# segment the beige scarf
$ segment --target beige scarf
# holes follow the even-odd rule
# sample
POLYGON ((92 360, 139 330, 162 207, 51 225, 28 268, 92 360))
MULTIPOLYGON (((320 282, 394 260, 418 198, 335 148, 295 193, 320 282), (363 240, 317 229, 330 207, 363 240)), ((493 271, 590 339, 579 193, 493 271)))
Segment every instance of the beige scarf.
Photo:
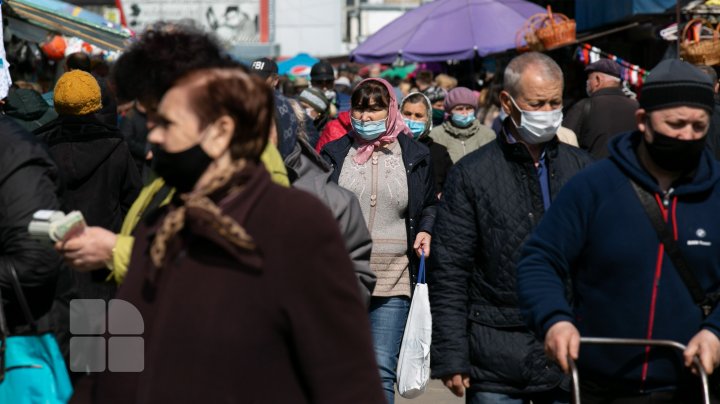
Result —
POLYGON ((180 195, 183 205, 172 210, 164 219, 152 243, 150 250, 151 261, 156 270, 162 269, 166 257, 167 249, 170 242, 185 226, 187 211, 191 209, 201 211, 208 225, 222 237, 241 249, 252 250, 256 248, 254 241, 244 228, 233 219, 223 214, 220 208, 210 199, 210 195, 230 185, 225 195, 233 195, 243 191, 245 183, 229 184, 246 166, 246 160, 238 160, 216 174, 204 188, 180 195))

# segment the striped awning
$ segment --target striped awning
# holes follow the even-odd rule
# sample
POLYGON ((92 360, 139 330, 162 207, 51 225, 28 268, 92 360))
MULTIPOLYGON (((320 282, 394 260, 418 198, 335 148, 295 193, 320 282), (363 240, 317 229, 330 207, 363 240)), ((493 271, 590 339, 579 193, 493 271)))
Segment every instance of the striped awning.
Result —
POLYGON ((31 24, 68 36, 79 38, 100 48, 112 51, 119 51, 125 48, 131 35, 120 27, 106 20, 100 15, 93 13, 75 5, 56 0, 3 0, 4 14, 14 16, 31 24))

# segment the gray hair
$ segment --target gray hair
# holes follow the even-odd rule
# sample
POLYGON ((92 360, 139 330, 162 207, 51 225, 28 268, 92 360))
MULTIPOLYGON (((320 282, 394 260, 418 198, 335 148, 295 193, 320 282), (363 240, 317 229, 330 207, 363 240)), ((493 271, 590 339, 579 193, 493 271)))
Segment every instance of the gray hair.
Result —
POLYGON ((544 54, 537 52, 528 52, 513 58, 507 66, 504 72, 504 90, 508 92, 511 96, 515 97, 520 94, 520 83, 522 75, 530 66, 538 67, 543 76, 552 80, 556 80, 564 85, 564 80, 562 71, 558 64, 551 58, 544 54))

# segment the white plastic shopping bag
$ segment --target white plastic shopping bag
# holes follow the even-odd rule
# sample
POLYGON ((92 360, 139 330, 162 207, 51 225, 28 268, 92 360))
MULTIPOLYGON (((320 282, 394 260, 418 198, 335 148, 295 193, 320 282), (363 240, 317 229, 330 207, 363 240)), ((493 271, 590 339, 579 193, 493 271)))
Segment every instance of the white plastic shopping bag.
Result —
POLYGON ((400 350, 397 372, 397 386, 399 394, 405 398, 416 398, 425 391, 430 375, 430 351, 432 331, 432 323, 427 284, 425 282, 425 258, 423 253, 421 260, 417 282, 411 304, 400 350))

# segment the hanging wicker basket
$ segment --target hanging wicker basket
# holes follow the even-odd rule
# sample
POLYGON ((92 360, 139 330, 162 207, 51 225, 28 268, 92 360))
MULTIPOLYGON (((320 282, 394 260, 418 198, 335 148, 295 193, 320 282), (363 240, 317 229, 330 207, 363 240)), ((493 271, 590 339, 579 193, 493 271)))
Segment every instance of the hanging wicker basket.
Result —
POLYGON ((536 21, 535 26, 535 34, 543 44, 544 48, 548 49, 574 42, 576 39, 576 24, 575 20, 569 18, 563 14, 554 14, 548 4, 546 14, 543 19, 536 21))
POLYGON ((697 65, 706 65, 711 66, 720 64, 720 31, 719 33, 720 25, 714 29, 709 21, 701 18, 697 18, 689 21, 682 30, 680 50, 682 58, 690 63, 697 65), (711 39, 703 38, 703 34, 707 36, 712 35, 711 39))
POLYGON ((523 26, 516 34, 516 48, 519 52, 534 51, 544 51, 545 49, 542 43, 535 33, 536 25, 548 17, 545 13, 540 13, 532 16, 526 20, 523 26))

